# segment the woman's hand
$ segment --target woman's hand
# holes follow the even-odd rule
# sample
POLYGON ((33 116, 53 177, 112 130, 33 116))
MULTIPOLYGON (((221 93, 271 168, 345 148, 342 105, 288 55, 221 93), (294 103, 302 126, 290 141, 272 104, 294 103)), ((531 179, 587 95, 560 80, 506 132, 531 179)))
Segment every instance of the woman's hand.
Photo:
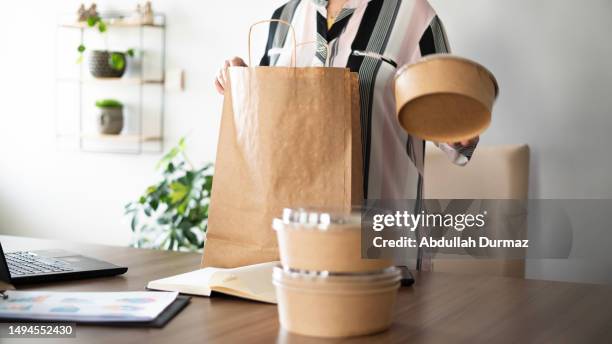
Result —
POLYGON ((456 147, 455 146, 465 147, 470 146, 479 141, 479 137, 478 136, 471 139, 453 143, 451 142, 447 143, 448 145, 456 147))
POLYGON ((217 75, 215 82, 215 86, 218 92, 223 96, 226 85, 227 79, 227 68, 231 66, 242 66, 246 67, 247 66, 243 59, 239 57, 234 57, 231 59, 225 61, 223 66, 220 69, 217 75))

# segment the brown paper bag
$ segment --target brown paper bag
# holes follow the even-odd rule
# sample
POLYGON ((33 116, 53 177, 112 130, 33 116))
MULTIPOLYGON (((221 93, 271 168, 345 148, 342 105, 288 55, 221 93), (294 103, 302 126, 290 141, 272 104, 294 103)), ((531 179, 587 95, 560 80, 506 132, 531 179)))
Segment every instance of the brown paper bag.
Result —
POLYGON ((229 85, 226 89, 218 148, 207 235, 202 266, 234 267, 279 260, 275 234, 271 226, 273 218, 280 216, 283 208, 303 206, 325 206, 350 208, 352 204, 361 204, 363 197, 361 132, 357 76, 342 68, 233 67, 229 68, 229 85))

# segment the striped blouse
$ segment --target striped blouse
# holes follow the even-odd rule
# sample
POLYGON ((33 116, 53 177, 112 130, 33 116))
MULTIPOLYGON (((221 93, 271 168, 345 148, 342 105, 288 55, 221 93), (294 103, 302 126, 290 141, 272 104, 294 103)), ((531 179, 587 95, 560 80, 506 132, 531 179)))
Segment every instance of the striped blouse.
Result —
MULTIPOLYGON (((421 139, 406 134, 396 119, 392 80, 398 67, 414 62, 429 54, 449 52, 449 46, 442 23, 426 0, 348 0, 329 29, 327 23, 327 0, 291 0, 276 10, 271 18, 289 21, 296 29, 297 47, 297 66, 319 66, 346 67, 360 75, 361 116, 364 170, 364 192, 367 199, 421 199, 423 194, 425 142, 421 139)), ((285 25, 271 23, 265 54, 260 64, 266 66, 289 66, 291 59, 291 50, 284 46, 292 43, 287 38, 289 28, 285 25)), ((436 143, 454 163, 464 165, 470 158, 477 143, 465 147, 443 143, 436 143)))

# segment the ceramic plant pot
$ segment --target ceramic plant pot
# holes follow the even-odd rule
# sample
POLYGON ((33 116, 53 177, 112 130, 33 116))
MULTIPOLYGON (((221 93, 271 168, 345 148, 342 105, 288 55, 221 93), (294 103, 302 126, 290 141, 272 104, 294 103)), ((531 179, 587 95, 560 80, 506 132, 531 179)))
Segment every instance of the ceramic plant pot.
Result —
POLYGON ((127 64, 127 58, 125 53, 120 52, 116 52, 97 50, 93 50, 89 55, 89 70, 92 76, 99 78, 118 78, 122 77, 125 72, 127 64), (121 69, 115 69, 110 63, 111 54, 118 54, 122 56, 125 62, 121 69))
POLYGON ((124 124, 123 107, 110 107, 106 108, 101 108, 98 117, 98 129, 100 134, 111 135, 118 135, 122 131, 124 124))

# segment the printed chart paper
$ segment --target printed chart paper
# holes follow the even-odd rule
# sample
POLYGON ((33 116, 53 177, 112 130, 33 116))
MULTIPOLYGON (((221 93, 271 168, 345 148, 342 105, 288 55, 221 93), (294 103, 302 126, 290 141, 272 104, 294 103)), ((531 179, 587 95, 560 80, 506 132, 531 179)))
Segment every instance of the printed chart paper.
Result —
POLYGON ((86 322, 133 322, 150 321, 154 319, 175 300, 178 294, 177 292, 40 292, 18 291, 7 291, 8 298, 0 301, 0 319, 15 319, 48 320, 86 322))

